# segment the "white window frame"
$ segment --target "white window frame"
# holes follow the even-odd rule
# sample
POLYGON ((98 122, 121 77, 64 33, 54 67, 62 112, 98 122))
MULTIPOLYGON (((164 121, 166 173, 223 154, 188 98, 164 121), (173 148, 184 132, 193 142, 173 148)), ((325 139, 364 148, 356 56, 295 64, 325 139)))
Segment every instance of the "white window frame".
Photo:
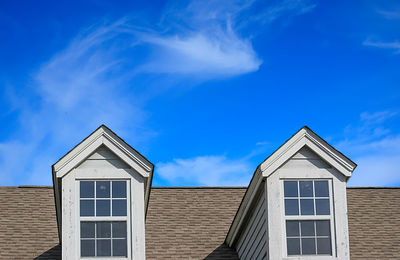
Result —
MULTIPOLYGON (((76 213, 77 224, 76 222, 77 232, 77 249, 78 259, 87 260, 87 259, 100 260, 111 260, 109 259, 127 260, 132 259, 131 231, 131 180, 128 178, 76 178, 76 191, 77 196, 76 198, 78 207, 77 208, 76 213), (81 257, 81 221, 99 222, 100 221, 126 221, 127 233, 127 257, 116 256, 106 257, 81 257), (89 216, 80 217, 80 181, 110 181, 110 215, 112 214, 112 205, 111 201, 112 191, 112 181, 125 181, 126 183, 127 216, 103 216, 97 217, 96 214, 96 205, 94 209, 95 211, 95 216, 89 216)), ((95 182, 94 193, 94 200, 96 200, 96 184, 95 182)))
MULTIPOLYGON (((281 192, 282 190, 281 203, 282 222, 283 238, 283 255, 285 259, 311 259, 325 260, 336 259, 336 252, 335 219, 334 205, 333 182, 331 178, 290 178, 281 178, 280 180, 281 192), (287 250, 286 220, 296 220, 300 221, 309 220, 313 221, 320 220, 330 220, 331 246, 332 255, 288 255, 287 250), (300 200, 299 196, 299 215, 292 215, 286 216, 285 211, 284 181, 323 181, 321 180, 328 181, 329 193, 330 215, 301 215, 300 200)), ((315 199, 320 197, 313 197, 314 201, 314 211, 316 211, 315 203, 315 199)), ((315 189, 313 184, 313 193, 315 189)), ((299 183, 298 188, 299 190, 299 183)), ((300 190, 297 191, 300 192, 300 190)))

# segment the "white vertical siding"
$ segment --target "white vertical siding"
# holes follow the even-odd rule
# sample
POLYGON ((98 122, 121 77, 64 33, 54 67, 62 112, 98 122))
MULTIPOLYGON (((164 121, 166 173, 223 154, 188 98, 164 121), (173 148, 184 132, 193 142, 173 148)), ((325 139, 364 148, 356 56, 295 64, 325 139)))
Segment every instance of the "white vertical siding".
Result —
POLYGON ((253 259, 267 259, 267 218, 265 200, 265 192, 263 191, 258 195, 258 199, 250 216, 244 227, 240 237, 239 238, 236 248, 240 259, 244 260, 253 259))

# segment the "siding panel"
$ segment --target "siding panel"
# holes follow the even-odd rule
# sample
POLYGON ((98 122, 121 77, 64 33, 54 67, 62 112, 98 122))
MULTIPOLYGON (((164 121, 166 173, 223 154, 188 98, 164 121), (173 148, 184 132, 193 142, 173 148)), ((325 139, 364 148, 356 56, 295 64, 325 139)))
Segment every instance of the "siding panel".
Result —
POLYGON ((267 259, 267 225, 265 197, 265 192, 261 192, 250 216, 245 227, 244 226, 243 231, 239 238, 236 249, 241 260, 256 259, 267 259))

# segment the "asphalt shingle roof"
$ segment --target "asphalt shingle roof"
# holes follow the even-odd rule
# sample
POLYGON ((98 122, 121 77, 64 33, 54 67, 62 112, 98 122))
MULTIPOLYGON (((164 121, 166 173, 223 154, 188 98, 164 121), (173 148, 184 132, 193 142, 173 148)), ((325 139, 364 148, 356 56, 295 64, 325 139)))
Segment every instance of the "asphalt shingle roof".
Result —
MULTIPOLYGON (((162 188, 152 187, 146 226, 146 251, 147 259, 207 259, 211 260, 224 259, 237 259, 237 254, 223 243, 227 232, 245 191, 245 188, 162 188)), ((61 252, 58 243, 58 236, 52 187, 37 187, 0 187, 0 259, 60 259, 61 252)), ((400 188, 347 188, 348 203, 351 259, 400 259, 400 188)))

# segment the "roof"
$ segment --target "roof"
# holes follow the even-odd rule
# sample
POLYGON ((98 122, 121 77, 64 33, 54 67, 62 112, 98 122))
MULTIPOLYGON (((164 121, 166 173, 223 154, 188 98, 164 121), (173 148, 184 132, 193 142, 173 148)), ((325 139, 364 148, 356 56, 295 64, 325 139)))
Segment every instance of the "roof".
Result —
POLYGON ((146 258, 149 259, 216 259, 238 259, 236 252, 224 244, 224 239, 242 198, 246 188, 153 188, 152 189, 146 226, 146 258))
POLYGON ((347 188, 348 217, 350 238, 351 260, 372 259, 400 259, 400 187, 396 188, 347 188))
POLYGON ((60 259, 61 248, 58 245, 58 233, 55 209, 53 187, 43 187, 27 186, 25 187, 0 187, 0 259, 60 259))
MULTIPOLYGON (((223 244, 228 229, 246 189, 246 188, 164 188, 152 187, 146 226, 146 259, 207 259, 211 260, 224 259, 238 259, 234 250, 223 244)), ((58 244, 57 228, 52 187, 24 186, 26 187, 0 187, 0 259, 61 259, 60 248, 58 244)), ((351 259, 400 259, 400 253, 400 188, 347 188, 351 259)))

